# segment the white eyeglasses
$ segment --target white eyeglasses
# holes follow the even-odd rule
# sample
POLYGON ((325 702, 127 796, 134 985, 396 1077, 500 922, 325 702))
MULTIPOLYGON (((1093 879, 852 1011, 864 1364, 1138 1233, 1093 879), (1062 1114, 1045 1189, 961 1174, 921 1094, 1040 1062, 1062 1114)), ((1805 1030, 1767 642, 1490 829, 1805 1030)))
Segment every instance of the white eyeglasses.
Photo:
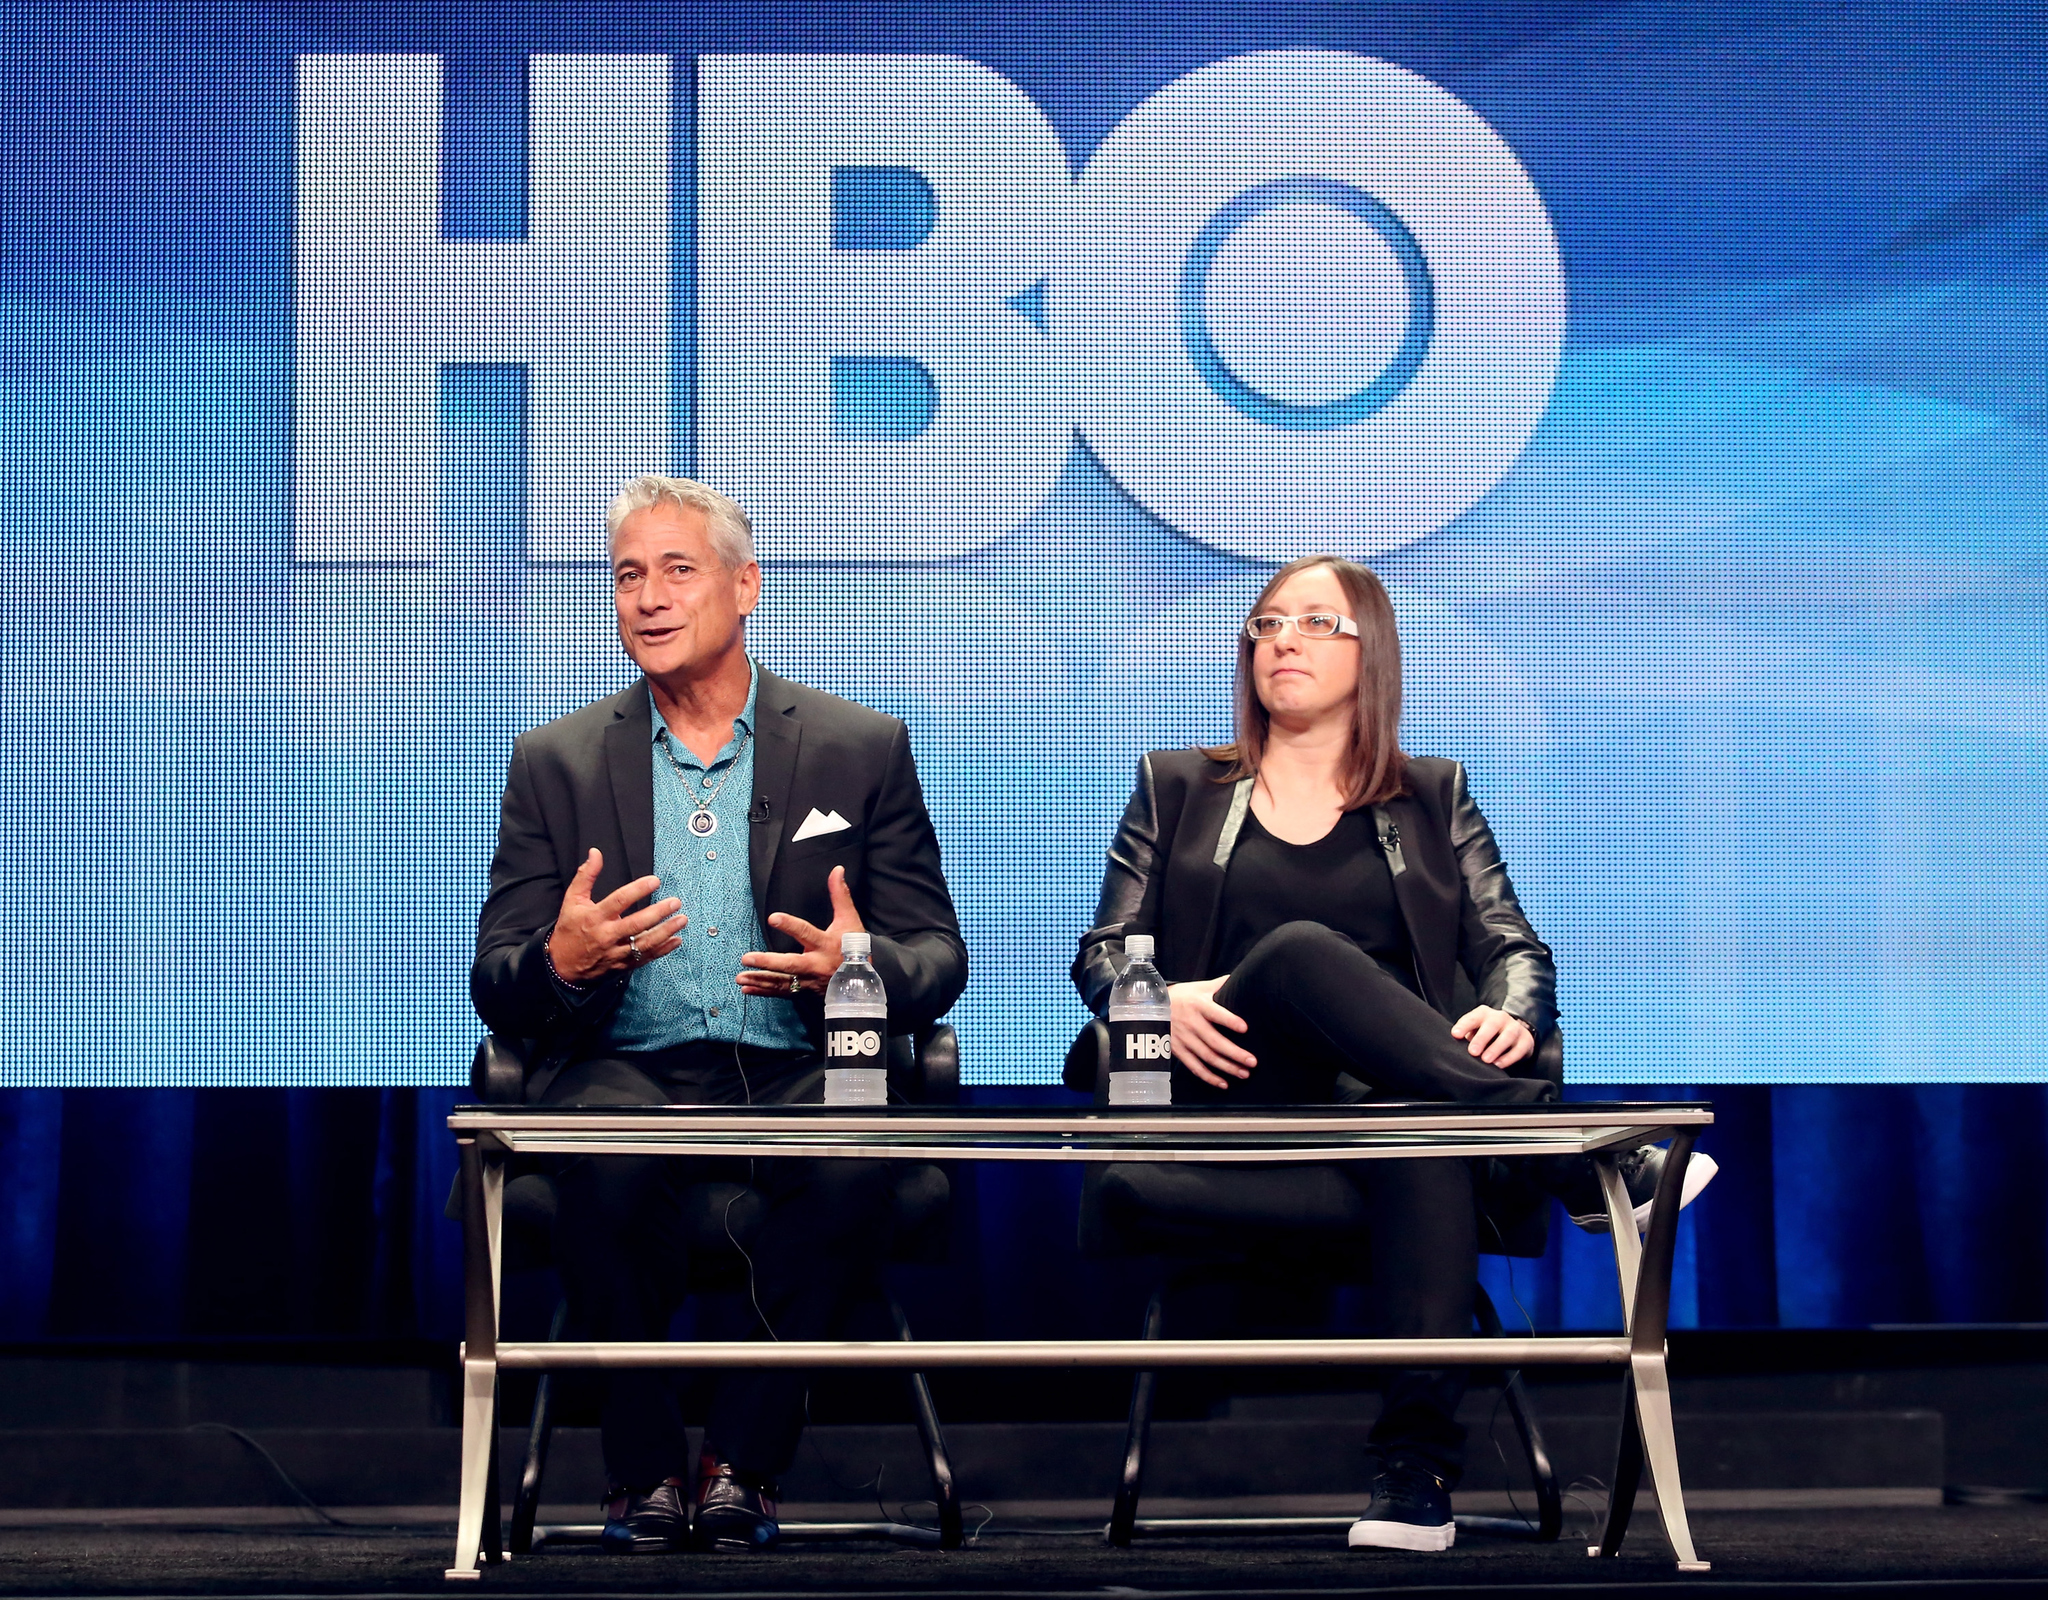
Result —
POLYGON ((1353 619, 1334 612, 1314 612, 1292 616, 1261 614, 1250 617, 1244 625, 1244 634, 1253 641, 1277 639, 1291 624, 1300 636, 1308 638, 1326 638, 1342 635, 1359 637, 1359 628, 1353 619))

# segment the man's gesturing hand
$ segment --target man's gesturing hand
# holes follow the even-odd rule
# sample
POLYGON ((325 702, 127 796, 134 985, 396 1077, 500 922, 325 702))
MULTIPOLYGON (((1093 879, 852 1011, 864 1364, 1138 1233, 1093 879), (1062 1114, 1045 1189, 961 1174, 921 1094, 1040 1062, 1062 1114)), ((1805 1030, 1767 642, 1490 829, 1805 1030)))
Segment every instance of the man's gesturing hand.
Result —
POLYGON ((794 937, 802 947, 801 953, 747 952, 742 957, 743 969, 735 980, 747 994, 759 996, 789 996, 802 987, 821 994, 841 962, 841 935, 865 929, 848 889, 843 867, 833 867, 827 885, 833 912, 832 924, 822 930, 801 918, 783 912, 769 915, 768 927, 794 937))
POLYGON ((687 921, 676 898, 665 899, 638 911, 628 911, 660 887, 660 879, 651 875, 628 883, 597 902, 590 895, 603 861, 600 851, 592 848, 565 893, 548 946, 548 957, 557 975, 571 984, 587 984, 670 953, 680 944, 680 931, 687 921))

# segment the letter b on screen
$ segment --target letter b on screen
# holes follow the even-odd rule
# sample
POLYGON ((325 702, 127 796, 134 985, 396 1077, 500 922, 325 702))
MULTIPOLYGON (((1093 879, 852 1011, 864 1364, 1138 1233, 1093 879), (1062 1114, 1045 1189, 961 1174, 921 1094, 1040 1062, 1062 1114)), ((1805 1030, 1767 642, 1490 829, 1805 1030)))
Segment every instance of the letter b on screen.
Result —
POLYGON ((1013 303, 1043 280, 1068 176, 1061 140, 1039 107, 1017 87, 979 63, 937 56, 704 56, 698 67, 698 469, 754 512, 767 558, 934 561, 986 546, 1021 522, 1048 494, 1067 460, 1073 419, 1052 342, 1013 303))

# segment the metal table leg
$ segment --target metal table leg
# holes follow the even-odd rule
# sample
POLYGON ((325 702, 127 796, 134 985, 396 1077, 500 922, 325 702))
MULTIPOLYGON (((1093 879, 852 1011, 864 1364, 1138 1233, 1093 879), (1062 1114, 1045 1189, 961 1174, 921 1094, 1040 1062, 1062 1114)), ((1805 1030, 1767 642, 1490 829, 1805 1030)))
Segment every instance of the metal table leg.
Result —
POLYGON ((1684 1176, 1694 1137, 1690 1130, 1676 1130, 1652 1207, 1647 1239, 1638 1241, 1628 1197, 1609 1154, 1597 1158, 1607 1201, 1631 1349, 1613 1491, 1601 1544, 1588 1553, 1604 1556, 1616 1555, 1630 1518, 1643 1466, 1648 1466, 1663 1523, 1680 1571, 1708 1571, 1711 1564, 1698 1559, 1689 1531, 1678 1467, 1665 1351, 1672 1269, 1684 1176))
POLYGON ((454 1563, 443 1575, 447 1580, 474 1580, 480 1577, 479 1565, 485 1554, 484 1525, 487 1510, 494 1526, 490 1543, 494 1559, 497 1551, 498 1497, 494 1476, 495 1456, 499 1272, 505 1153, 494 1145, 487 1151, 473 1138, 459 1139, 463 1201, 466 1336, 463 1351, 463 1433, 459 1505, 454 1563))
POLYGON ((1619 1152, 1608 1150, 1597 1153, 1594 1158, 1608 1213, 1625 1328, 1632 1327, 1642 1262, 1642 1247, 1633 1216, 1633 1206, 1617 1167, 1619 1152))
MULTIPOLYGON (((1622 1388, 1616 1462, 1611 1479, 1608 1513, 1600 1544, 1588 1548, 1591 1556, 1615 1556, 1628 1526, 1639 1487, 1643 1457, 1636 1413, 1633 1368, 1625 1371, 1622 1388)), ((1597 1153, 1594 1158, 1608 1215, 1625 1328, 1632 1328, 1641 1266, 1641 1244, 1634 1221, 1632 1204, 1617 1168, 1619 1151, 1610 1150, 1597 1153)))

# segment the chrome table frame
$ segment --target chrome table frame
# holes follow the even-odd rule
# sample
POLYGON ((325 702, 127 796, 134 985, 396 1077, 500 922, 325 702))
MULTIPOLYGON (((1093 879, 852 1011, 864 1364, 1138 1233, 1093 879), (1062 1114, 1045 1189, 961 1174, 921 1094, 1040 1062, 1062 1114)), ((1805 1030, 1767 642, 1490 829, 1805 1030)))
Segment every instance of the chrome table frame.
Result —
POLYGON ((462 1465, 453 1581, 479 1578, 486 1507, 498 1493, 491 1476, 499 1372, 628 1367, 747 1368, 1158 1367, 1258 1365, 1615 1365, 1625 1370, 1623 1409, 1612 1495, 1597 1557, 1617 1555, 1646 1464, 1679 1571, 1708 1571, 1694 1550, 1683 1504, 1665 1362, 1670 1283, 1684 1170, 1698 1132, 1714 1120, 1707 1105, 1575 1102, 1505 1108, 1412 1105, 1215 1112, 1206 1109, 875 1111, 816 1107, 496 1108, 460 1105, 448 1119, 460 1150, 465 1278, 462 1465), (1307 1162, 1582 1154, 1594 1155, 1608 1211, 1625 1326, 1623 1335, 1510 1338, 1352 1339, 499 1343, 504 1162, 513 1154, 603 1154, 1095 1161, 1307 1162), (1672 1144, 1645 1235, 1639 1237, 1615 1158, 1638 1144, 1667 1139, 1672 1144))

